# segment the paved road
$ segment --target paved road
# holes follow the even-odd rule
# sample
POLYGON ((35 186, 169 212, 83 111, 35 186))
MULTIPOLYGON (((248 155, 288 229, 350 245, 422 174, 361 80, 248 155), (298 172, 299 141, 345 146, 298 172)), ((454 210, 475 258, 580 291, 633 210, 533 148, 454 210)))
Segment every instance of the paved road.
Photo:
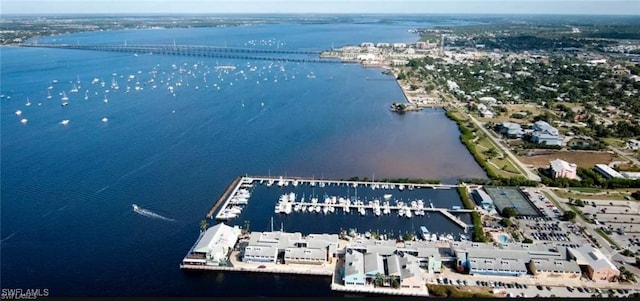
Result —
POLYGON ((508 148, 499 141, 477 120, 470 114, 467 114, 474 124, 490 139, 496 145, 510 158, 513 163, 518 165, 520 169, 526 171, 526 177, 530 180, 540 182, 541 178, 534 173, 517 158, 508 148))
POLYGON ((640 161, 636 160, 634 157, 630 156, 627 155, 618 148, 611 146, 609 146, 609 149, 613 150, 616 153, 623 158, 631 162, 636 165, 640 165, 640 161))

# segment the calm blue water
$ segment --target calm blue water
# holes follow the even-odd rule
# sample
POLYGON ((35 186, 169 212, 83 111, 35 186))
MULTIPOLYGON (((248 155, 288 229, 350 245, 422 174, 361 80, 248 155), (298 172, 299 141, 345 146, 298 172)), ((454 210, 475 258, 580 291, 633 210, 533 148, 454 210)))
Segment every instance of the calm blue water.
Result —
MULTIPOLYGON (((457 127, 438 109, 400 116, 387 111, 390 103, 404 99, 396 83, 376 69, 365 69, 356 65, 281 63, 60 50, 1 48, 0 98, 1 148, 2 288, 48 288, 52 296, 322 296, 331 295, 327 279, 211 273, 184 273, 177 266, 198 235, 200 220, 233 177, 242 174, 282 174, 336 178, 357 176, 438 178, 450 183, 461 177, 484 177, 482 170, 459 142, 457 127), (170 222, 138 215, 131 210, 132 202, 176 221, 170 222), (63 90, 70 98, 68 107, 60 106, 63 90), (236 69, 227 72, 215 69, 219 65, 234 65, 236 69), (68 91, 79 84, 79 93, 68 91), (230 288, 241 286, 253 289, 238 290, 230 288), (58 123, 64 119, 71 121, 65 126, 58 123), (115 80, 119 90, 109 87, 115 80), (52 97, 47 100, 48 86, 52 97)), ((208 29, 134 30, 79 34, 38 39, 67 43, 106 44, 168 44, 172 43, 243 46, 253 40, 268 46, 295 49, 321 49, 366 41, 413 42, 418 38, 406 31, 416 24, 338 24, 308 25, 290 24, 208 29)), ((265 216, 252 224, 266 230, 265 216)))

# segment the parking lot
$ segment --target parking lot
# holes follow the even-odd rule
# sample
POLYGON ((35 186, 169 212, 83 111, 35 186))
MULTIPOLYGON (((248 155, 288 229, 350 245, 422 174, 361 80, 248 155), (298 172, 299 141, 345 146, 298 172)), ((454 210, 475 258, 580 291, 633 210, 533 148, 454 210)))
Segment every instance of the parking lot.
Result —
POLYGON ((640 213, 639 215, 640 206, 637 202, 621 201, 595 200, 583 200, 585 206, 577 208, 589 219, 597 220, 596 226, 600 229, 607 233, 610 238, 615 241, 617 245, 624 249, 629 249, 635 252, 640 251, 640 213))
POLYGON ((506 297, 534 297, 538 296, 543 297, 590 297, 595 294, 599 294, 604 297, 613 296, 624 296, 638 291, 636 287, 605 288, 600 284, 590 283, 589 281, 574 279, 550 279, 518 278, 495 276, 472 276, 465 274, 460 274, 448 271, 439 275, 433 275, 433 278, 428 282, 436 284, 458 286, 456 287, 476 286, 490 288, 494 295, 506 297), (558 286, 558 281, 562 281, 565 286, 558 286))

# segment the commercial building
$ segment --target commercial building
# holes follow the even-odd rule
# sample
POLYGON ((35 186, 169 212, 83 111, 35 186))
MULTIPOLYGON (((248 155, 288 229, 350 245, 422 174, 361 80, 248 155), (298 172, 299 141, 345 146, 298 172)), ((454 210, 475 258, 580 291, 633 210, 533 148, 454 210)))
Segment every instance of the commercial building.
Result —
POLYGON ((403 248, 397 248, 400 252, 411 255, 415 257, 417 261, 419 266, 426 269, 430 273, 440 273, 442 269, 442 255, 443 253, 447 254, 445 249, 437 247, 433 242, 419 241, 406 241, 403 248))
POLYGON ((605 164, 596 164, 594 168, 594 170, 601 174, 606 178, 608 179, 615 178, 624 178, 624 176, 612 168, 605 164))
POLYGON ((620 272, 615 265, 598 250, 588 245, 587 245, 576 248, 569 248, 569 252, 572 258, 576 260, 577 264, 586 271, 587 276, 592 280, 597 281, 614 281, 620 276, 620 272))
POLYGON ((532 140, 534 143, 541 144, 560 146, 564 145, 564 138, 560 135, 558 130, 546 122, 541 120, 534 123, 533 127, 532 140))
POLYGON ((389 255, 382 255, 378 253, 365 253, 361 250, 347 247, 345 258, 345 262, 343 275, 345 286, 359 286, 366 285, 389 286, 408 288, 425 288, 425 279, 423 275, 423 271, 420 267, 418 258, 412 255, 402 252, 393 253, 389 255))
POLYGON ((474 189, 471 193, 472 197, 476 203, 484 209, 489 211, 493 209, 494 209, 494 204, 493 200, 484 190, 480 189, 474 189))
POLYGON ((510 138, 521 138, 524 133, 520 124, 509 122, 503 122, 500 127, 500 133, 509 137, 510 138))
POLYGON ((550 171, 552 178, 559 178, 578 179, 577 172, 577 165, 560 159, 550 161, 550 171))
POLYGON ((343 279, 346 286, 363 286, 366 284, 366 280, 364 269, 364 254, 355 250, 348 249, 345 255, 345 262, 344 266, 343 279))
POLYGON ((545 277, 560 278, 573 279, 581 277, 581 270, 578 264, 574 261, 570 260, 547 258, 533 258, 529 263, 529 270, 535 275, 539 277, 545 277))
POLYGON ((286 263, 307 264, 322 264, 326 262, 330 262, 336 254, 338 242, 338 235, 334 234, 310 234, 304 238, 300 232, 293 233, 289 233, 278 231, 273 232, 254 232, 250 234, 249 242, 245 248, 243 254, 243 262, 277 262, 279 258, 286 263))
POLYGON ((456 257, 456 264, 461 271, 466 270, 472 275, 483 275, 525 277, 532 275, 539 277, 555 277, 574 278, 580 276, 580 269, 577 263, 570 258, 566 248, 552 249, 545 245, 531 244, 501 244, 497 247, 490 244, 467 242, 451 242, 451 254, 456 257))
POLYGON ((228 256, 233 249, 241 232, 238 226, 231 227, 222 223, 220 223, 207 229, 201 236, 195 245, 189 253, 183 260, 183 264, 202 265, 226 265, 228 256))

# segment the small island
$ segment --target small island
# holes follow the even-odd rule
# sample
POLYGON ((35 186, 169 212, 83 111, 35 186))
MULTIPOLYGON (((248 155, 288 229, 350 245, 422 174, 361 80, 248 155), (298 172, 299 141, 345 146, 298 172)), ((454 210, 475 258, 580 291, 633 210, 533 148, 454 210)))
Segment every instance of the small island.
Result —
POLYGON ((395 102, 391 104, 390 109, 392 111, 400 114, 404 114, 405 112, 412 111, 421 111, 423 107, 420 107, 412 103, 395 103, 395 102))

